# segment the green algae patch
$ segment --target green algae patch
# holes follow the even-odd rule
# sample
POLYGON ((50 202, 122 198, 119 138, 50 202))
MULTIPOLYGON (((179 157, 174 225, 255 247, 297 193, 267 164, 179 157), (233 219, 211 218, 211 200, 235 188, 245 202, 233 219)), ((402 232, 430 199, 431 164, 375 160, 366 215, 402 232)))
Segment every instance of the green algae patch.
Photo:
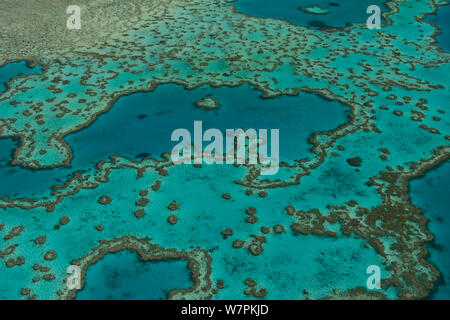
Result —
POLYGON ((217 109, 219 104, 216 98, 212 97, 206 97, 200 100, 195 103, 197 107, 206 109, 208 110, 217 109))
POLYGON ((299 9, 308 13, 318 15, 325 15, 329 13, 329 10, 326 9, 319 6, 314 5, 312 6, 300 7, 299 9))

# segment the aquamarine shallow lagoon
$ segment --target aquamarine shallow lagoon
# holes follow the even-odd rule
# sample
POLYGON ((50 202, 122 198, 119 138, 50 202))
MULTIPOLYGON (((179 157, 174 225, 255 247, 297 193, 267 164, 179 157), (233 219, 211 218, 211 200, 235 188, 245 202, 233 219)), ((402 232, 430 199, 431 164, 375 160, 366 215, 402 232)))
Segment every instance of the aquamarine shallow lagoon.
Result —
POLYGON ((90 266, 86 278, 86 284, 77 294, 76 300, 159 300, 166 299, 169 291, 184 288, 189 288, 193 285, 190 274, 186 260, 145 261, 141 261, 137 253, 129 250, 125 250, 114 253, 109 253, 96 263, 90 266))

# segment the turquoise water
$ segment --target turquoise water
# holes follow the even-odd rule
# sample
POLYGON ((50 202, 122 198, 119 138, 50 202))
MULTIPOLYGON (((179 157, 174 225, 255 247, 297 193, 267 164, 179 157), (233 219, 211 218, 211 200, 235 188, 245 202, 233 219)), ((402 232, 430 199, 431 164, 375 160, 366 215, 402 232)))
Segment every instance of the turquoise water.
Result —
POLYGON ((438 11, 434 14, 427 16, 426 21, 430 22, 436 25, 441 29, 441 33, 436 36, 437 43, 445 52, 450 52, 450 18, 449 20, 450 14, 450 4, 438 7, 438 11))
POLYGON ((361 0, 357 1, 351 0, 311 0, 307 1, 289 0, 280 1, 278 0, 238 0, 230 4, 236 7, 237 12, 243 13, 252 16, 267 18, 275 18, 285 20, 294 24, 311 28, 331 27, 340 28, 344 27, 350 23, 365 23, 369 16, 366 12, 367 7, 371 5, 376 5, 380 6, 382 12, 388 11, 387 7, 384 5, 385 1, 377 0, 361 0), (299 9, 301 7, 313 6, 314 5, 329 10, 329 14, 311 14, 299 9))
POLYGON ((273 98, 261 98, 261 92, 247 84, 232 88, 228 87, 213 88, 208 85, 189 90, 180 85, 167 84, 158 86, 154 91, 147 93, 136 93, 119 98, 110 111, 102 115, 88 128, 68 136, 66 141, 73 147, 74 159, 73 166, 77 167, 83 163, 89 162, 94 163, 99 159, 103 159, 113 154, 118 154, 134 158, 158 157, 164 152, 170 152, 177 143, 170 140, 171 134, 176 128, 185 128, 190 131, 193 139, 194 121, 199 120, 203 121, 203 132, 210 128, 217 128, 225 135, 225 129, 280 129, 280 157, 287 160, 300 159, 309 156, 310 145, 307 140, 313 132, 330 130, 346 122, 349 109, 341 103, 325 100, 313 94, 302 93, 296 96, 280 96, 273 98), (206 96, 214 97, 220 102, 217 110, 205 110, 195 106, 195 102, 206 96))
POLYGON ((247 84, 232 88, 228 87, 214 88, 207 86, 189 90, 180 85, 166 84, 157 87, 154 91, 146 93, 135 93, 119 98, 108 112, 99 116, 89 127, 67 136, 66 140, 72 149, 73 159, 69 168, 61 168, 42 170, 34 170, 8 165, 12 152, 17 146, 12 139, 0 139, 0 173, 4 179, 0 183, 0 197, 34 196, 55 184, 62 182, 75 171, 89 169, 102 160, 106 160, 112 155, 118 154, 139 160, 145 157, 158 157, 164 152, 170 152, 176 143, 170 140, 172 131, 178 128, 187 128, 193 135, 193 124, 195 120, 203 121, 203 132, 209 128, 217 128, 225 134, 225 129, 249 128, 260 129, 280 129, 280 160, 291 160, 310 157, 308 139, 313 132, 331 130, 347 121, 349 108, 339 102, 326 100, 314 94, 302 93, 296 96, 280 96, 273 98, 261 98, 261 92, 247 84), (206 96, 213 96, 219 100, 219 108, 215 110, 205 110, 195 106, 195 102, 206 96), (30 183, 36 180, 42 181, 38 184, 30 183))
MULTIPOLYGON (((18 139, 10 138, 0 138, 0 178, 0 197, 7 197, 12 198, 26 196, 32 197, 51 186, 58 183, 63 183, 74 171, 70 168, 60 168, 49 170, 32 170, 16 166, 11 166, 10 163, 14 151, 19 145, 18 139), (33 183, 40 180, 40 184, 33 183)), ((42 66, 37 65, 30 69, 28 62, 23 61, 13 62, 0 67, 0 93, 7 89, 6 83, 15 77, 42 72, 42 66)))
MULTIPOLYGON (((56 210, 71 218, 63 237, 54 230, 47 233, 48 240, 60 249, 66 246, 66 238, 82 244, 68 250, 58 250, 59 257, 70 261, 83 255, 101 239, 112 239, 124 234, 133 234, 139 237, 151 236, 162 246, 185 250, 188 244, 208 249, 221 247, 211 252, 213 260, 213 279, 225 279, 227 287, 232 289, 219 294, 217 298, 249 298, 243 294, 243 280, 252 275, 269 290, 271 298, 303 299, 302 289, 313 290, 318 297, 331 294, 334 287, 344 289, 364 286, 367 275, 364 269, 371 264, 380 264, 380 259, 372 248, 364 249, 363 240, 353 238, 335 239, 313 236, 296 236, 289 230, 280 235, 269 237, 262 254, 249 263, 249 251, 232 249, 231 239, 223 240, 220 232, 227 226, 235 231, 235 239, 247 239, 263 225, 272 226, 280 222, 288 228, 292 220, 284 211, 284 206, 292 203, 306 209, 325 206, 329 191, 317 191, 317 185, 325 188, 334 176, 330 172, 318 173, 319 181, 305 182, 303 191, 293 187, 270 190, 270 199, 245 196, 242 187, 232 182, 241 178, 245 170, 231 166, 204 166, 201 172, 191 166, 173 166, 164 181, 162 190, 151 195, 152 205, 144 218, 138 220, 131 214, 135 209, 132 199, 136 197, 136 190, 148 188, 157 177, 151 171, 142 179, 137 180, 134 172, 127 169, 111 171, 109 184, 101 184, 95 189, 87 189, 61 203, 56 210), (182 205, 177 212, 180 222, 172 227, 166 220, 167 204, 175 199, 182 205), (252 205, 258 208, 259 223, 255 226, 242 222, 245 218, 244 210, 252 205), (109 194, 114 200, 109 208, 98 208, 98 194, 109 194), (224 203, 221 195, 230 191, 234 200, 224 203), (94 225, 103 224, 105 229, 102 233, 92 232, 94 225), (198 194, 209 195, 200 200, 198 194), (283 258, 286 263, 278 264, 283 258)), ((174 144, 170 139, 171 131, 180 127, 192 130, 193 120, 202 120, 205 128, 280 128, 280 156, 290 161, 311 156, 308 139, 313 132, 332 129, 347 121, 349 110, 344 104, 323 99, 313 94, 302 93, 296 96, 281 96, 273 98, 261 98, 261 92, 247 84, 232 88, 228 87, 215 88, 204 86, 191 90, 175 84, 159 85, 153 92, 132 94, 119 98, 108 112, 100 116, 88 127, 65 138, 73 150, 74 157, 70 168, 33 171, 7 165, 16 144, 12 139, 2 139, 1 158, 5 183, 1 184, 3 192, 15 192, 21 196, 40 189, 44 190, 73 170, 88 168, 115 153, 137 159, 150 156, 158 157, 162 152, 170 151, 174 144), (196 107, 194 103, 206 96, 214 97, 220 102, 217 110, 206 110, 196 107)), ((139 263, 136 253, 125 251, 106 256, 87 271, 86 287, 78 293, 78 299, 163 299, 171 289, 190 287, 189 272, 184 261, 139 263)), ((30 225, 28 237, 34 238, 41 234, 41 224, 57 224, 59 214, 44 213, 36 209, 20 219, 9 209, 8 222, 30 225)), ((346 186, 333 191, 337 204, 349 200, 347 193, 353 193, 351 179, 335 181, 346 186)), ((66 266, 58 263, 54 270, 64 272, 66 266)), ((383 269, 383 278, 389 273, 383 269)), ((19 250, 27 250, 25 245, 19 250)))
POLYGON ((14 150, 19 146, 18 141, 11 138, 0 138, 0 174, 1 178, 0 183, 0 197, 16 198, 25 196, 32 197, 39 195, 43 191, 56 184, 64 183, 72 174, 74 170, 71 168, 58 168, 52 169, 34 170, 17 166, 11 166, 10 163, 14 150), (35 181, 40 181, 39 185, 35 181))
POLYGON ((6 85, 9 81, 15 77, 19 76, 28 75, 34 73, 42 73, 42 66, 37 65, 30 69, 28 62, 22 59, 21 61, 9 63, 3 66, 0 66, 0 94, 7 90, 7 86, 6 85))
MULTIPOLYGON (((56 292, 62 288, 67 266, 87 253, 101 240, 118 238, 127 235, 146 238, 163 247, 186 251, 198 246, 208 252, 212 259, 211 281, 225 279, 225 288, 212 298, 246 298, 244 280, 250 276, 268 290, 268 299, 304 299, 303 289, 310 291, 315 299, 333 294, 333 289, 344 291, 365 286, 367 266, 374 264, 382 267, 382 279, 391 276, 373 247, 364 247, 368 240, 343 235, 338 225, 327 225, 338 237, 297 235, 289 228, 296 218, 286 215, 285 205, 292 205, 301 210, 319 209, 324 214, 329 212, 328 205, 342 205, 353 199, 367 209, 382 205, 380 194, 366 182, 390 165, 394 167, 429 157, 437 146, 447 143, 448 114, 436 112, 450 99, 445 89, 428 90, 426 82, 446 86, 447 65, 441 64, 439 68, 425 68, 426 62, 437 65, 433 57, 440 57, 430 48, 419 48, 426 40, 413 38, 415 8, 421 8, 421 3, 400 2, 402 15, 395 25, 378 34, 398 39, 385 48, 397 48, 402 62, 414 58, 415 70, 400 62, 395 77, 385 58, 391 53, 383 48, 367 47, 374 34, 357 28, 334 33, 318 31, 305 32, 307 42, 324 34, 333 48, 317 48, 304 57, 313 59, 310 70, 297 70, 289 59, 278 54, 268 58, 281 64, 273 72, 240 70, 236 77, 258 82, 276 90, 291 92, 297 87, 327 88, 334 93, 372 100, 376 111, 369 123, 377 126, 379 133, 363 129, 343 136, 326 150, 328 154, 320 166, 301 178, 300 184, 267 189, 266 197, 245 194, 247 187, 234 182, 243 179, 248 172, 244 167, 204 165, 201 169, 188 165, 167 167, 168 176, 149 168, 138 172, 132 167, 151 164, 151 160, 129 166, 125 158, 104 165, 125 165, 98 173, 93 165, 115 154, 138 160, 170 151, 175 143, 170 141, 170 134, 177 128, 192 130, 194 120, 202 120, 204 128, 280 129, 281 159, 293 163, 293 159, 312 158, 308 139, 313 132, 332 129, 348 121, 348 108, 337 102, 331 102, 309 93, 265 99, 258 90, 247 84, 232 88, 204 86, 190 90, 175 84, 159 85, 153 92, 132 94, 119 98, 111 108, 87 127, 66 137, 75 155, 69 168, 36 171, 10 166, 11 154, 18 143, 11 139, 0 139, 0 196, 44 198, 53 184, 62 182, 76 170, 86 170, 79 192, 66 196, 50 213, 41 207, 24 210, 14 206, 2 211, 0 222, 5 224, 0 237, 0 251, 15 243, 19 244, 11 257, 25 256, 25 265, 6 268, 2 259, 0 298, 26 298, 20 295, 21 288, 31 287, 38 298, 57 298, 56 292), (427 111, 422 123, 440 130, 441 135, 428 133, 420 128, 418 122, 409 119, 418 99, 427 99, 427 111), (233 240, 251 241, 253 235, 266 235, 262 253, 254 257, 246 248, 234 249, 233 240), (46 264, 56 276, 55 281, 32 282, 32 277, 39 273, 31 270, 34 263, 46 264), (326 69, 322 62, 335 69, 340 85, 348 84, 348 91, 327 78, 314 80, 310 75, 320 76, 326 69), (220 106, 215 111, 196 108, 195 102, 207 96, 217 98, 220 106), (134 216, 142 190, 150 190, 144 216, 138 219, 134 216), (381 94, 367 97, 363 84, 346 72, 353 67, 355 73, 367 72, 361 80, 381 94), (382 71, 391 72, 379 82, 399 81, 390 92, 382 92, 380 84, 372 83, 382 71), (175 212, 179 221, 173 226, 166 218, 174 212, 167 207, 175 199, 180 206, 175 212), (4 236, 17 225, 25 226, 24 232, 11 240, 5 240, 4 236), (385 96, 389 93, 410 98, 412 103, 396 104, 385 96), (251 225, 245 212, 248 207, 256 207, 258 221, 251 225), (262 227, 271 228, 277 224, 285 226, 284 233, 264 233, 262 227), (58 258, 49 262, 42 257, 48 249, 57 250, 58 258), (361 158, 361 167, 354 168, 345 160, 357 156, 361 158), (109 195, 112 203, 105 205, 98 203, 99 195, 109 195), (43 246, 35 245, 32 240, 45 234, 47 241, 43 246), (385 147, 391 151, 387 160, 381 160, 379 149, 385 147), (71 219, 67 225, 53 228, 63 215, 71 219), (354 45, 359 53, 342 55, 346 47, 354 45), (234 230, 233 236, 225 238, 220 234, 226 227, 234 230), (161 180, 161 188, 156 192, 149 187, 161 180), (364 70, 363 62, 368 63, 377 74, 364 70), (397 108, 403 110, 403 119, 391 112, 397 108), (421 79, 424 91, 408 89, 422 87, 413 79, 421 79), (96 181, 96 188, 86 188, 88 181, 96 181), (389 105, 389 111, 378 110, 379 105, 389 105), (108 181, 94 178, 107 173, 108 181), (304 79, 298 72, 311 71, 304 79), (329 62, 331 50, 338 55, 329 62), (232 199, 224 200, 224 193, 229 193, 232 199), (372 55, 365 50, 373 50, 381 55, 372 55), (105 226, 103 231, 96 231, 98 225, 105 226), (403 39, 401 30, 411 36, 403 39), (417 41, 416 46, 404 40, 417 41)), ((124 251, 106 256, 88 270, 85 287, 79 294, 78 299, 164 299, 169 290, 190 287, 189 271, 183 261, 140 262, 135 252, 124 251)), ((238 0, 235 5, 250 3, 248 14, 278 18, 309 27, 332 26, 344 27, 348 22, 365 22, 365 6, 374 3, 349 1, 323 2, 265 1, 238 0), (321 5, 331 13, 324 15, 306 14, 297 6, 321 5)), ((429 227, 437 239, 429 245, 431 253, 429 258, 444 274, 432 297, 448 297, 448 226, 443 198, 447 198, 448 183, 441 180, 449 175, 446 170, 433 178, 420 178, 425 187, 411 185, 412 201, 421 207, 430 219, 429 227)), ((79 78, 90 67, 97 71, 88 82, 108 76, 106 72, 134 62, 125 55, 117 60, 113 57, 121 51, 117 45, 100 49, 108 63, 99 67, 85 57, 69 68, 54 68, 49 75, 63 74, 71 80, 58 99, 72 91, 85 97, 79 78)), ((100 101, 107 94, 148 88, 144 86, 133 88, 125 82, 140 78, 158 79, 166 69, 159 66, 153 70, 145 63, 136 67, 147 70, 139 76, 124 71, 107 85, 93 101, 100 101)), ((45 88, 52 82, 35 77, 34 89, 18 96, 19 100, 44 101, 53 94, 45 88)), ((230 71, 223 57, 234 49, 224 52, 208 42, 196 46, 206 56, 219 54, 219 59, 211 63, 211 70, 226 72, 230 71)), ((162 41, 162 37, 149 37, 144 46, 150 63, 157 63, 159 48, 152 51, 152 41, 162 41)), ((274 179, 290 181, 303 169, 284 167, 274 179)), ((70 129, 78 120, 64 117, 59 123, 45 122, 50 129, 70 129)), ((217 16, 209 1, 195 10, 210 21, 217 16)), ((266 20, 245 18, 254 22, 248 30, 249 38, 260 39, 261 35, 257 23, 266 20)), ((182 78, 192 71, 189 63, 172 60, 182 78)), ((170 39, 169 46, 197 39, 199 34, 186 32, 186 39, 170 39)), ((171 34, 181 26, 169 25, 161 18, 160 32, 171 34)), ((269 32, 278 30, 283 44, 284 23, 271 21, 269 32)), ((240 48, 239 37, 231 37, 224 31, 224 39, 240 48)), ((183 59, 193 53, 187 45, 176 58, 183 59)), ((5 103, 5 117, 13 117, 16 110, 5 103)), ((316 139, 324 145, 330 144, 329 136, 323 134, 316 139)), ((429 37, 431 26, 417 26, 429 37)), ((47 138, 44 133, 37 140, 44 146, 47 138)), ((386 244, 392 244, 392 238, 379 237, 386 244)), ((223 18, 223 26, 228 30, 232 24, 223 18)), ((284 48, 270 41, 276 52, 284 48)), ((179 20, 188 26, 197 20, 179 20)), ((255 56, 250 52, 249 63, 256 63, 255 56)), ((386 294, 392 298, 396 295, 392 288, 386 294)), ((231 21, 245 28, 244 21, 231 21)), ((177 17, 192 17, 183 11, 177 17)), ((136 30, 146 36, 149 29, 136 30)), ((300 44, 301 36, 290 38, 300 44)), ((214 83, 224 83, 220 75, 214 83)), ((36 126, 36 133, 45 132, 36 126)), ((27 123, 26 117, 17 122, 27 123)))
POLYGON ((450 186, 450 162, 445 162, 444 164, 428 172, 423 177, 410 181, 410 195, 413 203, 421 208, 424 214, 429 220, 428 225, 428 229, 435 237, 431 243, 427 244, 427 249, 431 252, 428 260, 438 268, 442 275, 438 282, 430 297, 436 299, 450 299, 450 215, 448 209, 450 206, 450 198, 449 194, 450 186))
MULTIPOLYGON (((423 177, 419 179, 411 181, 410 193, 415 204, 422 208, 425 214, 430 220, 428 223, 428 229, 435 237, 431 243, 426 246, 430 253, 429 260, 438 268, 441 273, 440 277, 429 297, 431 299, 450 299, 450 236, 448 231, 450 230, 450 217, 447 210, 450 206, 449 194, 450 186, 450 163, 446 162, 441 166, 430 171, 423 177), (429 190, 425 193, 423 190, 429 190)), ((437 44, 444 51, 450 52, 450 5, 448 4, 443 6, 439 6, 436 13, 427 17, 426 20, 435 24, 441 29, 441 33, 436 36, 437 44)))
POLYGON ((306 236, 302 235, 298 236, 288 233, 288 234, 271 238, 264 246, 265 250, 260 256, 251 258, 247 264, 243 264, 248 253, 242 252, 236 254, 226 252, 217 255, 213 261, 213 271, 218 274, 227 275, 226 285, 233 289, 222 292, 214 299, 233 299, 235 295, 233 292, 239 292, 243 284, 240 280, 252 275, 270 291, 270 299, 304 299, 303 289, 314 292, 312 299, 319 299, 331 294, 331 288, 347 288, 366 287, 367 276, 366 270, 369 265, 374 264, 381 266, 381 279, 387 278, 389 274, 380 263, 379 258, 374 250, 362 248, 361 239, 347 238, 336 239, 311 235, 306 236))
POLYGON ((123 299, 142 300, 156 300, 167 299, 167 295, 171 290, 192 287, 193 283, 190 277, 190 272, 187 266, 187 261, 183 260, 153 261, 140 261, 137 253, 129 250, 125 250, 114 253, 108 254, 96 263, 90 266, 87 272, 85 280, 85 285, 82 290, 78 291, 76 299, 81 300, 119 300, 123 299))

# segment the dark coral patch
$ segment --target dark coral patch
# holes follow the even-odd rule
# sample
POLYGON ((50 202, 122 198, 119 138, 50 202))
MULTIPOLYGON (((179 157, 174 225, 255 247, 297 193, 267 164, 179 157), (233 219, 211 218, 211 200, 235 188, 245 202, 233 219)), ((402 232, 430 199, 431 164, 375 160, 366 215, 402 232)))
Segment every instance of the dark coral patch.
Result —
POLYGON ((98 203, 104 205, 106 205, 110 203, 111 202, 111 198, 109 196, 105 195, 101 196, 98 200, 98 203))
POLYGON ((349 165, 357 167, 360 167, 362 163, 362 159, 359 157, 353 157, 355 158, 350 158, 346 160, 349 165))
POLYGON ((176 215, 170 215, 167 219, 167 220, 171 225, 175 225, 178 221, 178 219, 176 215))

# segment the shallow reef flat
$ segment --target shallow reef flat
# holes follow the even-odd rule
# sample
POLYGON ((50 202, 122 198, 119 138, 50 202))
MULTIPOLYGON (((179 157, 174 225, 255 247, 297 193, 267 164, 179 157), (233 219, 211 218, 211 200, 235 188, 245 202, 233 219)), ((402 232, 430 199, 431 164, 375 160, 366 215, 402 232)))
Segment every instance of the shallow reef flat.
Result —
POLYGON ((115 34, 119 34, 134 27, 142 18, 161 7, 170 7, 171 0, 77 0, 76 3, 80 8, 83 14, 83 19, 82 29, 69 32, 66 27, 66 8, 71 4, 66 1, 36 0, 5 0, 0 3, 0 26, 2 33, 0 40, 0 66, 10 61, 15 61, 20 58, 38 62, 42 57, 53 53, 58 54, 62 52, 66 52, 101 42, 115 34))
MULTIPOLYGON (((66 167, 74 173, 45 192, 29 195, 0 198, 0 298, 67 299, 76 297, 76 291, 66 289, 67 267, 73 264, 81 266, 84 287, 90 267, 108 254, 124 250, 136 251, 143 261, 173 259, 187 261, 193 287, 171 290, 169 298, 257 299, 386 298, 416 299, 426 297, 437 282, 441 271, 429 262, 425 245, 434 237, 427 229, 427 220, 408 194, 408 182, 449 159, 450 139, 448 112, 450 53, 441 50, 435 43, 436 27, 424 19, 439 8, 436 1, 388 1, 381 30, 368 30, 364 24, 354 23, 344 28, 312 29, 277 19, 253 17, 240 13, 226 1, 196 0, 188 1, 175 0, 151 5, 149 1, 131 1, 137 11, 113 28, 66 46, 44 45, 47 50, 0 48, 0 64, 25 58, 42 67, 42 71, 11 78, 0 98, 0 138, 17 138, 18 144, 7 167, 39 171, 66 167), (193 103, 175 105, 218 117, 226 111, 228 101, 220 96, 221 87, 230 87, 238 93, 255 87, 264 99, 281 99, 290 96, 307 101, 306 94, 314 94, 348 112, 346 120, 333 128, 299 127, 308 138, 309 151, 286 155, 276 176, 260 176, 258 165, 173 165, 167 152, 159 155, 156 147, 136 158, 130 155, 136 150, 105 151, 108 144, 98 143, 99 160, 78 172, 81 152, 75 139, 94 128, 125 99, 133 99, 135 95, 159 95, 164 86, 173 86, 171 94, 184 85, 193 103), (366 267, 381 265, 382 290, 366 290, 366 267), (214 97, 213 108, 198 108, 195 103, 206 97, 214 97)), ((299 134, 299 147, 306 144, 305 137, 299 134)), ((296 112, 301 113, 302 105, 300 100, 296 112)))

